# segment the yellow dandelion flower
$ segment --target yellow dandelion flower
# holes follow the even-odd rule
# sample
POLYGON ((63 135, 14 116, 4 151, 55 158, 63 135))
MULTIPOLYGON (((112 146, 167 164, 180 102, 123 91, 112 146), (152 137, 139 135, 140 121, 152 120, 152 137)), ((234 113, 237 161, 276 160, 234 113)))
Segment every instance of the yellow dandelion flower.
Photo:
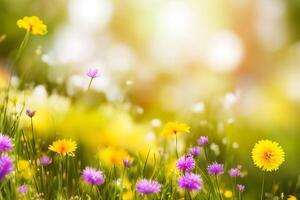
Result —
POLYGON ((269 140, 262 140, 258 142, 257 142, 254 147, 252 151, 252 158, 254 162, 255 165, 260 168, 264 171, 274 171, 278 169, 280 165, 284 162, 284 152, 282 148, 277 142, 273 142, 269 140))
POLYGON ((67 155, 74 156, 74 151, 76 150, 77 146, 76 142, 70 139, 69 140, 63 139, 62 140, 58 140, 53 142, 53 144, 49 146, 49 150, 53 151, 63 156, 67 155))
POLYGON ((224 197, 229 199, 232 198, 233 194, 232 191, 228 190, 227 189, 224 193, 224 197))
POLYGON ((33 34, 34 35, 45 35, 47 32, 47 27, 43 22, 43 21, 39 19, 40 18, 36 16, 32 16, 30 17, 26 16, 22 19, 19 19, 17 22, 17 26, 22 29, 24 29, 33 34))
POLYGON ((291 195, 289 195, 287 199, 288 200, 297 200, 297 198, 295 196, 291 195))
POLYGON ((162 134, 166 135, 170 135, 180 133, 188 133, 190 132, 190 128, 187 124, 183 123, 175 122, 168 122, 164 127, 162 131, 162 134))

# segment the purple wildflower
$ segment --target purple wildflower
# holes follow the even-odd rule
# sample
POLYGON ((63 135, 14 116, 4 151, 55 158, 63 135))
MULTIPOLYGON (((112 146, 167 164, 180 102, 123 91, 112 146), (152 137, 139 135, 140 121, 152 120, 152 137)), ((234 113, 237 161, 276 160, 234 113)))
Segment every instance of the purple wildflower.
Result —
POLYGON ((202 148, 197 146, 198 147, 193 147, 189 149, 189 154, 190 154, 194 157, 198 156, 202 151, 202 148))
POLYGON ((123 159, 123 166, 127 168, 131 167, 132 163, 132 160, 128 159, 123 159))
POLYGON ((158 193, 161 191, 161 184, 160 184, 156 181, 152 180, 142 179, 138 181, 136 185, 136 190, 142 195, 144 195, 158 193))
POLYGON ((99 72, 98 69, 94 68, 90 68, 87 73, 87 77, 88 76, 93 79, 93 78, 97 78, 99 76, 99 72))
POLYGON ((36 112, 35 110, 27 109, 26 110, 26 115, 31 118, 34 117, 34 116, 36 112))
POLYGON ((195 161, 192 156, 188 155, 184 156, 183 156, 177 160, 176 164, 177 168, 181 171, 188 171, 192 170, 195 166, 195 161))
POLYGON ((9 151, 11 151, 13 148, 12 142, 10 137, 6 135, 0 134, 0 152, 9 151))
POLYGON ((4 179, 7 175, 13 171, 13 163, 10 157, 6 154, 2 154, 0 157, 0 180, 4 179))
POLYGON ((103 175, 102 171, 99 171, 94 168, 88 167, 86 167, 83 171, 82 176, 83 180, 88 184, 93 185, 102 185, 104 183, 105 179, 104 175, 103 175))
POLYGON ((209 165, 208 165, 207 169, 209 174, 214 175, 219 175, 224 173, 224 165, 222 164, 220 164, 216 162, 213 163, 209 165))
POLYGON ((48 165, 52 163, 52 159, 46 155, 44 155, 40 157, 39 160, 40 164, 44 166, 48 165))
POLYGON ((245 185, 239 184, 237 184, 236 187, 237 191, 241 193, 245 191, 245 185))
POLYGON ((209 141, 208 136, 201 136, 197 141, 198 145, 203 146, 209 143, 209 141))
POLYGON ((20 192, 18 193, 25 194, 27 191, 27 187, 24 183, 24 185, 21 185, 18 190, 20 192))
POLYGON ((240 170, 241 169, 237 167, 235 168, 231 168, 228 173, 230 173, 228 174, 232 177, 237 177, 241 175, 240 170))
POLYGON ((178 182, 178 186, 183 189, 185 189, 189 191, 196 191, 200 190, 203 186, 203 182, 202 178, 198 175, 193 173, 186 173, 186 174, 180 177, 178 182))

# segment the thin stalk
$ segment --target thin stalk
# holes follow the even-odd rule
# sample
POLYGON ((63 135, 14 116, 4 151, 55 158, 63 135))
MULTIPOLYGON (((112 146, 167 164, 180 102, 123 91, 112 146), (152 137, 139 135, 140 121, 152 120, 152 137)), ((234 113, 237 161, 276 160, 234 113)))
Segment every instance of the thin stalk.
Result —
POLYGON ((262 183, 261 190, 261 200, 265 199, 263 198, 264 194, 264 190, 265 176, 265 172, 263 171, 262 183))
POLYGON ((179 158, 178 153, 177 145, 178 141, 177 134, 175 134, 175 142, 176 148, 175 146, 176 150, 176 154, 177 160, 179 158))
POLYGON ((28 43, 30 37, 30 33, 31 32, 27 31, 24 37, 22 42, 21 43, 20 48, 19 46, 18 51, 17 53, 15 62, 17 63, 24 50, 28 43))
POLYGON ((219 182, 218 184, 218 179, 217 175, 215 175, 216 183, 219 195, 220 199, 221 200, 222 200, 222 196, 220 191, 219 182))
POLYGON ((93 78, 91 78, 89 82, 88 88, 87 90, 88 92, 90 88, 93 80, 93 78))
POLYGON ((33 144, 33 151, 36 156, 36 144, 35 140, 36 138, 34 132, 33 121, 32 117, 30 118, 31 122, 31 129, 33 144))

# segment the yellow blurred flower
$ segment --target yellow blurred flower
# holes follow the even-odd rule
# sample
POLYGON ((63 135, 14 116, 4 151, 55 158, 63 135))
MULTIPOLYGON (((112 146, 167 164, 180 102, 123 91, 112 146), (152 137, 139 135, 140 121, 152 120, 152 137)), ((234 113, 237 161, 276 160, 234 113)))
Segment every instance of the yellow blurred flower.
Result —
POLYGON ((53 144, 49 146, 49 150, 53 151, 63 156, 67 155, 74 156, 74 151, 76 150, 77 146, 76 142, 70 139, 69 140, 63 139, 62 140, 58 140, 53 142, 53 144))
POLYGON ((164 127, 162 131, 162 134, 165 135, 170 135, 180 133, 188 133, 190 132, 190 128, 187 124, 183 123, 175 122, 168 122, 164 127))
POLYGON ((20 28, 26 29, 26 30, 34 35, 45 35, 47 32, 47 27, 43 22, 43 21, 38 18, 40 17, 34 16, 30 16, 32 17, 25 16, 24 18, 17 21, 17 26, 20 28))
POLYGON ((123 159, 131 159, 129 155, 125 150, 110 146, 111 147, 108 147, 99 151, 99 157, 100 161, 104 163, 106 165, 110 165, 114 164, 121 165, 123 164, 123 159))
POLYGON ((224 197, 229 199, 232 198, 233 194, 232 191, 228 190, 227 189, 224 193, 224 197))
POLYGON ((288 200, 297 200, 297 198, 295 196, 291 195, 289 195, 287 199, 288 200))
POLYGON ((125 192, 122 197, 122 200, 133 200, 133 193, 130 189, 129 191, 125 192))
POLYGON ((252 158, 254 162, 255 165, 265 171, 270 171, 277 170, 282 163, 284 162, 284 152, 282 148, 277 142, 273 142, 269 140, 262 140, 258 142, 257 142, 254 147, 252 151, 252 158))
POLYGON ((19 160, 17 164, 18 173, 24 178, 27 179, 31 179, 33 175, 34 172, 30 166, 28 161, 26 160, 19 160))

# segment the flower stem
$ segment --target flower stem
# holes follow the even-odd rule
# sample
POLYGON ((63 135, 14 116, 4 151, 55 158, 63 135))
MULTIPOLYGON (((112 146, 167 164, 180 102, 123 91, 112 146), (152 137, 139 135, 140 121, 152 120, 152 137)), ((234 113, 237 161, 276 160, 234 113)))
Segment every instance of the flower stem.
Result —
POLYGON ((93 78, 91 78, 89 82, 88 88, 87 90, 88 92, 90 88, 93 80, 93 78))
POLYGON ((177 145, 178 141, 177 134, 175 134, 175 142, 176 148, 175 146, 176 150, 176 154, 177 160, 179 158, 178 153, 177 145))
POLYGON ((31 32, 27 31, 24 37, 22 42, 21 43, 21 44, 18 49, 18 52, 17 53, 15 62, 17 63, 25 48, 26 47, 30 37, 30 33, 31 32))
POLYGON ((264 190, 265 176, 265 172, 263 172, 262 184, 261 189, 261 200, 265 199, 263 198, 264 194, 264 190))
POLYGON ((219 182, 218 184, 218 179, 217 175, 215 175, 217 188, 218 190, 219 195, 220 199, 221 200, 222 200, 222 196, 220 191, 219 182))

